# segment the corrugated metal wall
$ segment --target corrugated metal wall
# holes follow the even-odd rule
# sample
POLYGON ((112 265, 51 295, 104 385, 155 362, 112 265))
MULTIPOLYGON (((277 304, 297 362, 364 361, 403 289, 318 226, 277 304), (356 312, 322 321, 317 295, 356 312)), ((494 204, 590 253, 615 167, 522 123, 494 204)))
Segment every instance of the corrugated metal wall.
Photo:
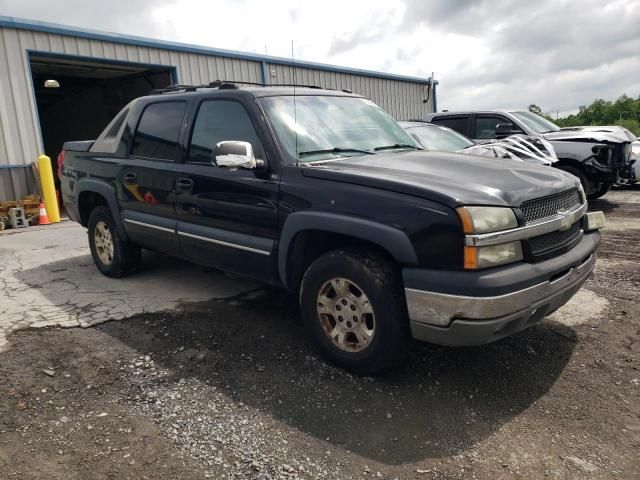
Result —
POLYGON ((397 119, 406 120, 421 118, 433 110, 431 100, 427 103, 423 103, 428 95, 428 85, 355 74, 329 71, 303 67, 275 64, 268 64, 269 75, 271 84, 284 84, 288 83, 309 84, 339 90, 348 89, 373 101, 397 119))
MULTIPOLYGON (((182 51, 175 48, 162 48, 162 42, 157 48, 93 38, 25 29, 0 27, 0 200, 13 199, 32 192, 33 186, 31 169, 9 168, 5 166, 29 165, 43 151, 27 52, 32 51, 101 59, 176 67, 179 82, 189 84, 204 84, 216 79, 230 79, 262 83, 263 75, 263 61, 233 58, 182 51)), ((427 95, 427 84, 368 76, 364 74, 336 72, 328 69, 295 66, 295 83, 313 84, 336 89, 349 89, 373 100, 398 119, 420 118, 432 109, 432 103, 422 103, 427 95)), ((276 63, 265 64, 267 82, 273 84, 294 83, 293 67, 276 63)))

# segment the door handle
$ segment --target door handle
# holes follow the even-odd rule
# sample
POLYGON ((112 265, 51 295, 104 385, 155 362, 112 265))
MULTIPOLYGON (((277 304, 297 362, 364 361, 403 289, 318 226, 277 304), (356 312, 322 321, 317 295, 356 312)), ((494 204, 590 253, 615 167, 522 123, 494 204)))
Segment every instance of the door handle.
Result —
POLYGON ((176 180, 176 190, 178 190, 184 192, 191 192, 193 188, 194 184, 193 180, 189 178, 180 178, 176 180))
POLYGON ((137 177, 136 173, 127 173, 126 175, 125 173, 124 179, 125 183, 129 184, 133 184, 137 183, 137 177))

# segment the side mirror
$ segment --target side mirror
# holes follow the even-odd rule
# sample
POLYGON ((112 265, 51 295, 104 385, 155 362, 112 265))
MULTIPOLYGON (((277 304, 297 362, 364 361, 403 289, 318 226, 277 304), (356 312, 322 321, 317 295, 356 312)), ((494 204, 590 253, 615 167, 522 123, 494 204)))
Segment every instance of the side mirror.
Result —
POLYGON ((214 159, 213 163, 219 167, 236 168, 241 168, 255 170, 263 170, 266 166, 265 160, 256 159, 254 155, 251 143, 243 141, 222 141, 216 144, 214 155, 214 159))
POLYGON ((498 139, 507 137, 516 134, 522 133, 522 131, 510 123, 506 123, 502 124, 497 124, 495 130, 495 134, 498 139))

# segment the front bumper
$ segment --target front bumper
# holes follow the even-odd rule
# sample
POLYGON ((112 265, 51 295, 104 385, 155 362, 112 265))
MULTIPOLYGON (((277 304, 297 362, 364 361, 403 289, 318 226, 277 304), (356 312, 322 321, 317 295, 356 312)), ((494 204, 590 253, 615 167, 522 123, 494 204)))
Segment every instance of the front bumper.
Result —
POLYGON ((501 267, 484 272, 448 272, 418 269, 407 269, 403 271, 406 298, 412 334, 416 339, 449 346, 475 345, 488 343, 510 335, 535 324, 563 305, 579 290, 595 266, 595 253, 600 241, 600 233, 591 232, 584 235, 579 244, 563 255, 535 264, 522 263, 501 267))

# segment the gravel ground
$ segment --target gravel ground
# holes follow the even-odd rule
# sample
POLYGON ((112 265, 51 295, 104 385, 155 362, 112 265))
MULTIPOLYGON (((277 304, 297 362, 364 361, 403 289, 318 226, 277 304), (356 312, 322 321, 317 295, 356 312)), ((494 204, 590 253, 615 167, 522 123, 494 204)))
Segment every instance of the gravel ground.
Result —
POLYGON ((416 344, 406 365, 384 378, 359 378, 325 364, 310 347, 300 324, 294 298, 269 288, 230 299, 188 304, 180 311, 137 315, 126 321, 109 322, 94 328, 22 330, 9 335, 10 348, 0 355, 0 479, 170 478, 305 479, 435 479, 640 478, 640 306, 637 301, 640 281, 640 191, 618 189, 592 205, 605 210, 609 220, 596 271, 572 306, 541 325, 506 340, 480 347, 454 349, 416 344))

